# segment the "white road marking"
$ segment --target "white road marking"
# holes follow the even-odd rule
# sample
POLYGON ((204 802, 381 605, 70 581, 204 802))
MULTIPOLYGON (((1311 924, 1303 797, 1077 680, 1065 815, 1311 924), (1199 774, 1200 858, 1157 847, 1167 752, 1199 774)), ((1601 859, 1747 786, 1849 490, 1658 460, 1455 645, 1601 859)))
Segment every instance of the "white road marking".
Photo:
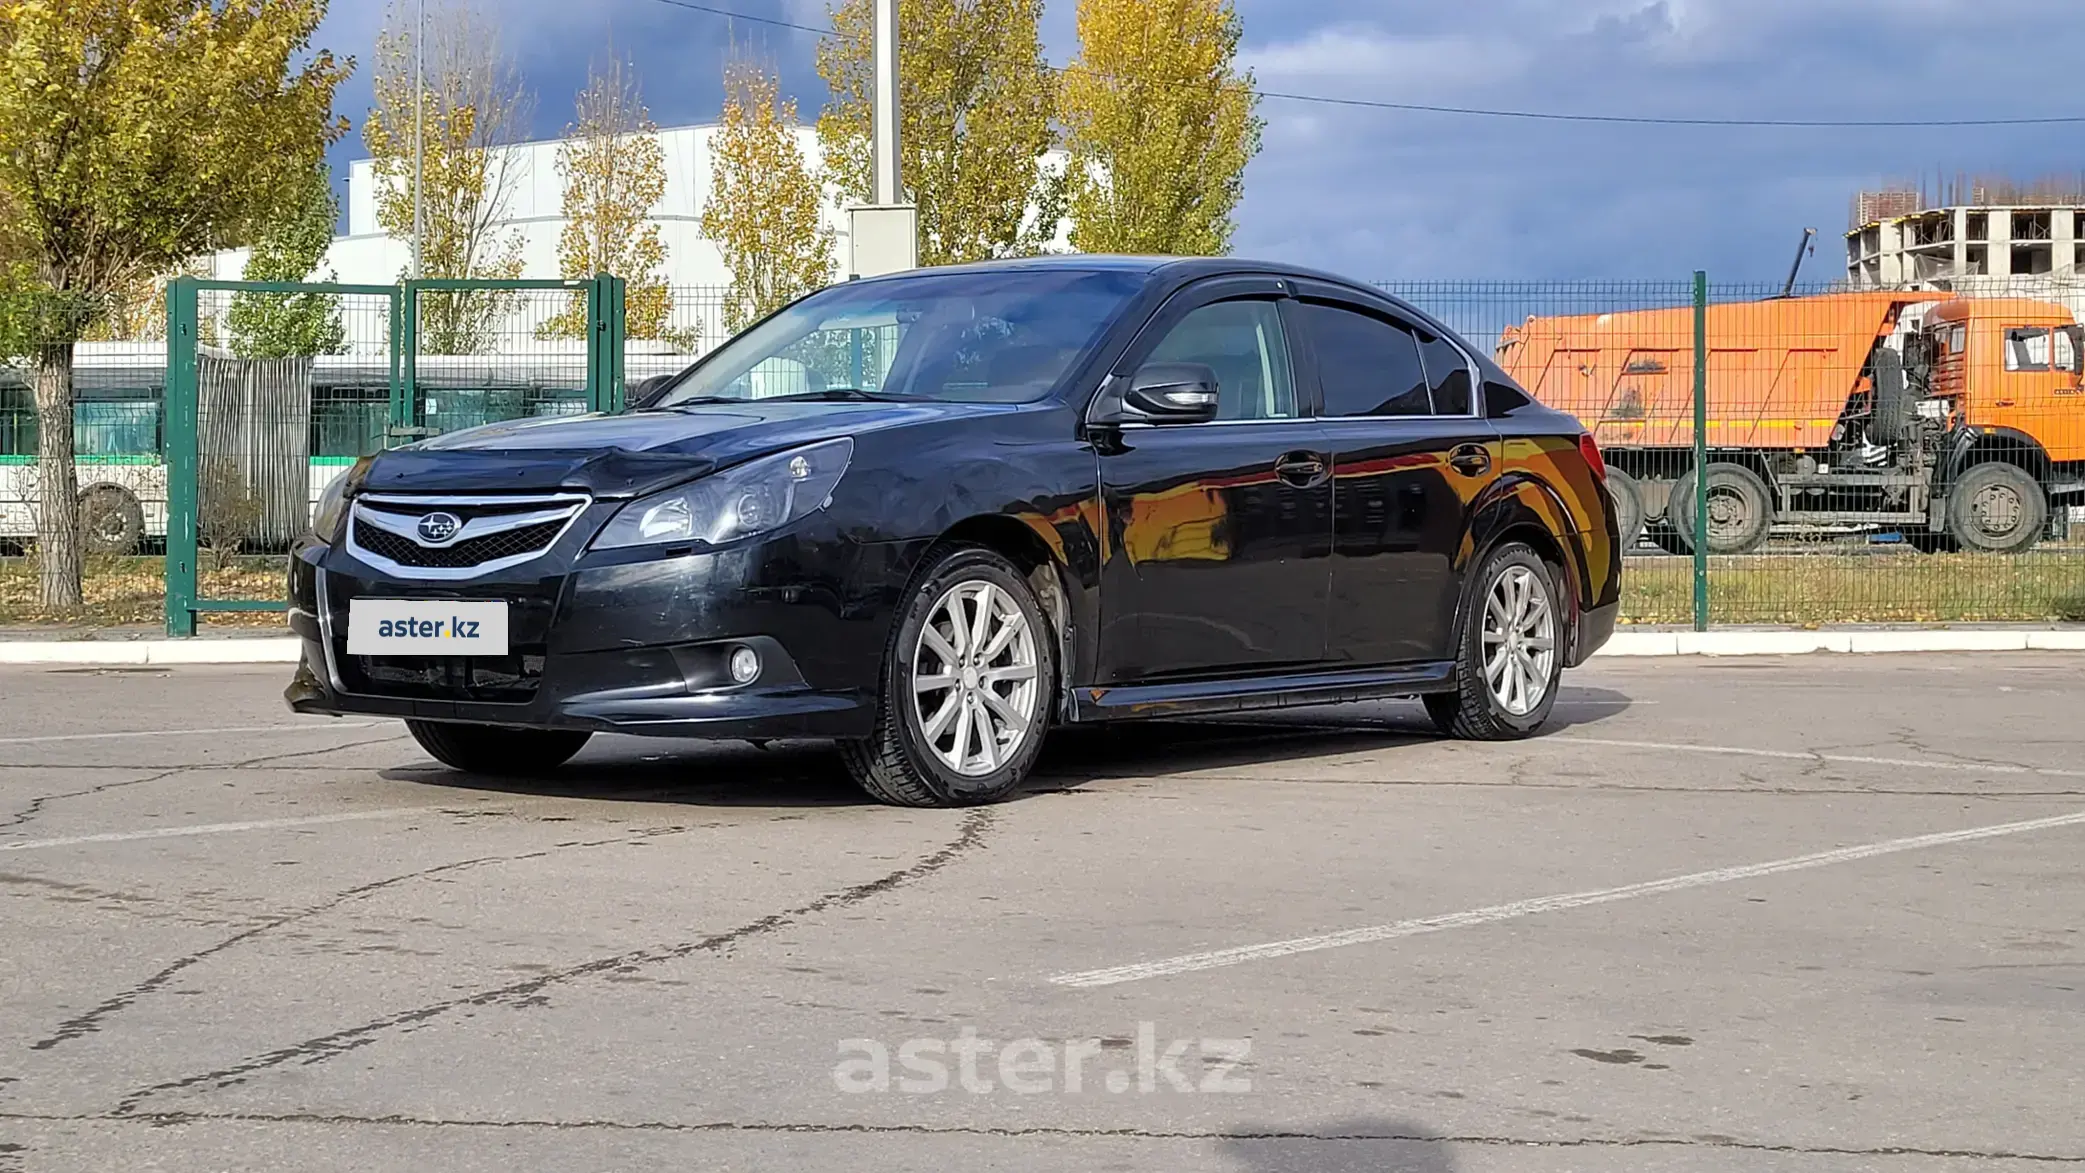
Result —
POLYGON ((1558 736, 1543 740, 1547 742, 1735 756, 1745 756, 1797 761, 1868 765, 1950 771, 2016 775, 2034 775, 2070 778, 2085 778, 2085 771, 1998 763, 1964 762, 1929 759, 1908 759, 1726 746, 1558 736))
POLYGON ((1095 988, 1159 977, 1460 928, 1472 927, 1540 914, 1833 865, 1875 857, 2085 823, 2085 810, 2070 814, 1912 837, 1825 851, 1797 857, 1681 875, 1625 886, 1543 897, 1448 914, 1307 937, 1184 955, 1129 965, 1052 976, 1050 983, 1077 988, 1095 988))
POLYGON ((14 842, 0 842, 0 852, 23 851, 87 844, 120 842, 241 832, 400 817, 434 812, 441 808, 427 807, 411 807, 349 812, 276 819, 179 826, 120 832, 113 832, 14 842))
POLYGON ((286 725, 122 731, 114 732, 16 737, 0 737, 0 744, 27 744, 150 737, 265 733, 370 728, 387 723, 379 721, 357 721, 286 725))

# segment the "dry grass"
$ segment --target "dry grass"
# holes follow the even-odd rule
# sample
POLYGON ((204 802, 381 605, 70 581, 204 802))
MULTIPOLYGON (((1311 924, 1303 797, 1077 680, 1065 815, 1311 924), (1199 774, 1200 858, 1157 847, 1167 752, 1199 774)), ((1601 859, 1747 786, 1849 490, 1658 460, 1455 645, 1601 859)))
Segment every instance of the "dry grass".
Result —
MULTIPOLYGON (((1923 554, 1909 551, 1853 554, 1796 553, 1712 558, 1709 568, 1711 622, 1812 626, 1835 623, 2010 622, 2085 621, 2085 551, 2069 550, 2002 556, 1967 554, 1923 554)), ((1692 621, 1692 562, 1684 558, 1631 558, 1624 563, 1621 622, 1680 625, 1692 621)))
MULTIPOLYGON (((44 609, 39 602, 36 567, 29 557, 0 557, 0 625, 61 624, 97 626, 158 625, 164 621, 164 559, 157 557, 90 557, 82 585, 86 601, 83 611, 61 614, 44 609)), ((282 599, 285 585, 284 561, 279 557, 230 558, 221 569, 213 569, 206 557, 200 575, 201 593, 210 599, 282 599)), ((284 622, 280 613, 215 613, 205 620, 213 626, 279 626, 284 622)))
MULTIPOLYGON (((1872 622, 2008 622, 2085 621, 2085 550, 2059 550, 2007 557, 1962 554, 1926 555, 1910 551, 1854 554, 1795 553, 1713 558, 1710 571, 1711 616, 1715 623, 1815 625, 1872 622)), ((64 616, 43 610, 37 602, 35 567, 30 558, 0 558, 0 624, 158 625, 163 619, 163 561, 157 557, 91 558, 85 582, 87 605, 83 612, 64 616)), ((1685 624, 1692 621, 1691 562, 1685 558, 1645 558, 1625 561, 1620 622, 1627 624, 1685 624)), ((224 599, 276 599, 283 596, 283 563, 280 557, 232 558, 218 571, 205 558, 201 576, 204 597, 224 599)), ((283 622, 278 614, 226 613, 208 616, 210 625, 275 626, 283 622)))

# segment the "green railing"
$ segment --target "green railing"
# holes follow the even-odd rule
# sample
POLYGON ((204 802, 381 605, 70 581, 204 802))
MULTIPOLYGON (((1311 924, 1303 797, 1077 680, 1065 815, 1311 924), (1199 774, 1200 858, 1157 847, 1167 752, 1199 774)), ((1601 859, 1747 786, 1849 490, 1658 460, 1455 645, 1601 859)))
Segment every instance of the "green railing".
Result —
POLYGON ((286 610, 281 591, 289 544, 309 523, 309 507, 327 480, 343 474, 356 457, 446 431, 531 415, 620 410, 624 396, 623 281, 606 275, 586 280, 413 280, 395 286, 176 279, 167 286, 167 358, 161 446, 166 475, 165 619, 170 635, 193 635, 202 615, 286 610))

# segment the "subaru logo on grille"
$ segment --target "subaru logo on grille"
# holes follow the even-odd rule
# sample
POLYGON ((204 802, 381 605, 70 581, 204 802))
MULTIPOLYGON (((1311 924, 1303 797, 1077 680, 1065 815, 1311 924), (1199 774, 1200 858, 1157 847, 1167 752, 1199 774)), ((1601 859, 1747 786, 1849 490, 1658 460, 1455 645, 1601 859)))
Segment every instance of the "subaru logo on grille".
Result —
POLYGON ((418 535, 424 542, 437 544, 446 542, 454 538, 462 526, 462 520, 455 515, 447 512, 434 512, 421 517, 417 524, 418 535))

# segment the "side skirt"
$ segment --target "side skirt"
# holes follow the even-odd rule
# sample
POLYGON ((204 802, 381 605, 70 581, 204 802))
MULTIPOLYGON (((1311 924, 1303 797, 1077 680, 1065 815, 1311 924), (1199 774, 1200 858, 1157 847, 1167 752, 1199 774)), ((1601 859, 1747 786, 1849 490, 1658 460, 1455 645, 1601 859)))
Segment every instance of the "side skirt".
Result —
POLYGON ((1456 666, 1452 660, 1405 665, 1396 668, 1319 672, 1108 688, 1084 687, 1073 691, 1073 721, 1080 722, 1260 710, 1387 698, 1454 689, 1456 666))

